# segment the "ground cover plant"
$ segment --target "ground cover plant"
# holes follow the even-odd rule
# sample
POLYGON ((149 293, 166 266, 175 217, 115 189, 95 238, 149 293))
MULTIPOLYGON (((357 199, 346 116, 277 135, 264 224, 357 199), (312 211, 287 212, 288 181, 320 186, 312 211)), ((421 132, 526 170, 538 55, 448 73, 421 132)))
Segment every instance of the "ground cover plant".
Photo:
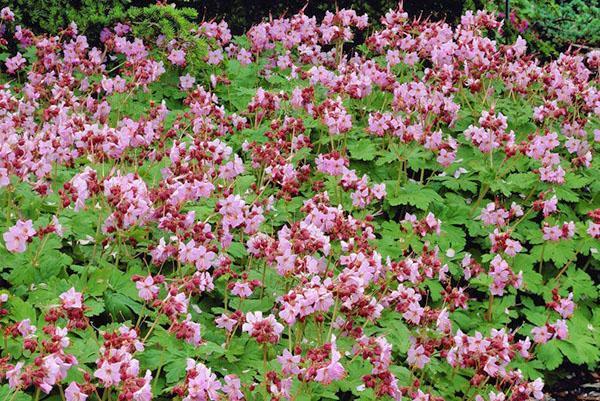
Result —
POLYGON ((0 11, 3 71, 0 92, 0 217, 1 321, 0 398, 11 401, 286 400, 418 400, 519 401, 544 399, 544 376, 572 364, 595 370, 599 361, 598 258, 600 215, 598 152, 600 139, 599 51, 566 54, 543 64, 528 52, 524 39, 502 45, 502 21, 489 11, 467 12, 457 26, 410 17, 398 7, 375 21, 350 10, 336 10, 319 20, 301 13, 264 22, 233 38, 225 22, 194 22, 194 12, 161 4, 129 11, 122 21, 103 30, 99 38, 86 38, 73 23, 56 36, 38 35, 16 24, 9 8, 0 11))

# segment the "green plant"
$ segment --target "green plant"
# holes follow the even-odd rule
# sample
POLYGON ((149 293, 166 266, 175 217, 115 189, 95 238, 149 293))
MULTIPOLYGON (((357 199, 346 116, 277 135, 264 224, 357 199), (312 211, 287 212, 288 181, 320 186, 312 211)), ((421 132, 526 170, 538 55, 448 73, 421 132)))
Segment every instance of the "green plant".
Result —
POLYGON ((186 60, 191 72, 197 75, 205 66, 205 58, 208 47, 205 39, 200 37, 197 33, 198 27, 198 14, 195 9, 187 7, 176 7, 172 5, 156 4, 144 7, 131 7, 127 11, 123 20, 131 22, 133 32, 136 37, 143 38, 148 41, 156 41, 159 37, 164 44, 173 41, 186 50, 188 56, 186 60))
POLYGON ((17 31, 10 9, 0 10, 1 55, 0 100, 0 399, 11 401, 320 401, 324 400, 499 401, 542 401, 548 371, 563 378, 566 365, 596 371, 600 361, 600 181, 600 95, 597 77, 598 51, 582 56, 567 54, 546 62, 530 57, 523 39, 509 44, 495 12, 467 13, 459 26, 408 16, 400 7, 389 11, 381 25, 370 30, 366 17, 351 10, 336 10, 321 20, 300 14, 265 21, 233 39, 225 23, 194 21, 195 11, 162 5, 125 11, 115 26, 104 29, 95 49, 70 29, 54 37, 17 31))
MULTIPOLYGON (((582 0, 511 0, 509 3, 510 15, 505 24, 505 35, 510 43, 518 35, 523 36, 528 42, 534 52, 546 57, 556 55, 570 47, 588 49, 600 47, 600 25, 596 22, 600 20, 600 5, 596 2, 590 2, 582 0)), ((489 9, 494 9, 501 13, 505 13, 506 2, 496 0, 483 5, 489 9)), ((466 4, 466 9, 476 9, 481 7, 481 2, 472 1, 466 4)))
POLYGON ((75 22, 81 31, 91 34, 98 33, 101 28, 110 24, 115 20, 123 17, 126 10, 133 0, 108 0, 104 1, 92 0, 79 0, 75 1, 59 0, 6 0, 2 4, 9 7, 16 13, 19 22, 38 32, 55 33, 62 28, 66 28, 70 22, 75 22))

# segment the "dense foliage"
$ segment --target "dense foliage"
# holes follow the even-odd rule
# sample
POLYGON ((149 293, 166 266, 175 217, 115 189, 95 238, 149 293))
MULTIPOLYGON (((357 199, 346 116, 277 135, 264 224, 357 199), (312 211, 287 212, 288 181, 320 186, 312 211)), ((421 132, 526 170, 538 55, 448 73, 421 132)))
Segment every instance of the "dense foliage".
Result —
MULTIPOLYGON (((20 21, 27 22, 28 26, 36 31, 55 33, 72 21, 76 22, 80 29, 88 30, 104 26, 123 17, 130 7, 144 7, 156 4, 157 0, 105 0, 101 1, 87 0, 6 0, 2 3, 8 5, 20 21)), ((172 2, 179 8, 185 7, 194 9, 204 20, 221 19, 226 18, 232 33, 242 34, 253 25, 270 16, 290 15, 302 9, 309 15, 317 14, 322 16, 330 7, 330 3, 317 1, 293 0, 179 0, 172 2)), ((433 0, 419 1, 412 0, 404 2, 405 10, 415 15, 422 14, 430 18, 437 19, 446 18, 453 21, 459 18, 463 9, 463 4, 473 7, 480 6, 459 0, 433 0)), ((359 13, 377 13, 394 7, 399 3, 394 0, 338 0, 334 3, 340 8, 352 8, 359 13)))
POLYGON ((122 21, 102 30, 98 39, 87 39, 74 23, 57 35, 37 35, 17 24, 10 8, 1 9, 3 59, 0 93, 0 275, 0 323, 3 337, 0 361, 0 396, 6 400, 135 401, 178 399, 188 401, 402 399, 415 400, 522 401, 543 399, 544 375, 569 363, 596 369, 600 356, 598 289, 600 221, 600 170, 596 154, 600 147, 599 51, 564 54, 544 64, 533 58, 521 36, 509 45, 495 42, 503 23, 491 12, 466 13, 457 26, 408 16, 402 9, 389 10, 380 20, 381 29, 369 29, 369 17, 342 8, 318 20, 302 13, 257 24, 242 36, 233 38, 225 22, 192 23, 195 13, 158 4, 151 9, 126 9, 122 21))
POLYGON ((25 23, 27 27, 36 31, 46 32, 54 34, 67 26, 71 22, 75 22, 80 29, 87 30, 96 26, 105 26, 109 24, 115 19, 122 17, 127 7, 131 4, 131 0, 108 0, 104 1, 90 0, 79 0, 75 1, 61 0, 7 0, 2 3, 8 5, 15 16, 17 23, 25 23))
MULTIPOLYGON (((600 47, 600 4, 582 0, 508 0, 509 17, 502 30, 503 43, 513 43, 519 34, 528 41, 530 50, 546 58, 553 57, 573 45, 590 49, 600 47)), ((94 40, 103 27, 125 19, 135 20, 130 13, 131 9, 144 9, 149 12, 156 0, 6 0, 3 4, 8 5, 18 18, 17 23, 23 22, 35 32, 56 33, 73 21, 80 29, 89 33, 88 38, 94 40)), ((233 34, 242 34, 252 26, 269 17, 289 16, 300 10, 309 15, 317 15, 320 19, 330 7, 330 3, 304 0, 176 0, 177 7, 191 10, 204 21, 226 19, 233 34)), ((462 14, 469 10, 485 9, 498 12, 502 17, 506 10, 507 0, 405 0, 403 4, 404 10, 411 15, 434 20, 445 20, 452 24, 458 23, 462 14)), ((383 10, 394 8, 399 2, 394 0, 336 0, 335 5, 339 8, 353 9, 360 14, 378 15, 383 10)), ((378 21, 373 21, 373 27, 380 28, 378 21)))
MULTIPOLYGON (((511 0, 509 4, 509 23, 506 32, 508 37, 521 35, 533 46, 532 50, 546 57, 556 56, 570 47, 589 49, 597 48, 600 44, 600 3, 581 0, 569 0, 565 1, 553 0, 511 0)), ((496 9, 505 12, 505 1, 496 1, 494 5, 496 9)), ((489 3, 484 3, 488 8, 492 8, 489 3)))

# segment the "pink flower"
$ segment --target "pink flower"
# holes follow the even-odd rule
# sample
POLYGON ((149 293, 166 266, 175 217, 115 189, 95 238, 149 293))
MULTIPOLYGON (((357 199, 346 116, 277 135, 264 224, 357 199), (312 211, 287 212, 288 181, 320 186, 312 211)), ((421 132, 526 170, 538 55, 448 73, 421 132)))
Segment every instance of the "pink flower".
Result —
POLYGON ((452 323, 449 317, 449 315, 448 311, 445 307, 439 314, 437 319, 436 322, 437 330, 443 333, 450 333, 452 329, 452 323))
POLYGON ((143 279, 136 282, 136 287, 138 290, 138 296, 145 301, 149 301, 155 299, 159 291, 159 287, 156 285, 152 276, 148 275, 147 277, 143 279))
POLYGON ((238 320, 234 319, 229 316, 222 314, 221 316, 215 319, 216 326, 219 328, 225 329, 226 331, 231 332, 236 325, 238 324, 238 320))
POLYGON ((407 321, 413 324, 417 325, 419 324, 424 313, 424 309, 416 302, 411 302, 408 306, 407 310, 402 315, 407 321))
POLYGON ((180 49, 173 49, 168 56, 167 59, 174 65, 183 67, 186 63, 186 58, 185 60, 186 55, 185 51, 180 49))
POLYGON ((103 385, 108 387, 119 384, 121 380, 120 370, 121 368, 122 362, 111 363, 107 361, 103 361, 99 369, 94 372, 94 377, 98 378, 102 383, 103 385))
POLYGON ((546 201, 543 201, 543 213, 544 217, 546 217, 553 213, 557 211, 558 198, 557 198, 555 194, 552 198, 546 201))
POLYGON ((62 237, 64 236, 64 232, 63 227, 57 217, 56 215, 52 216, 52 224, 51 224, 53 228, 55 233, 60 237, 62 237))
POLYGON ((526 337, 525 340, 519 340, 516 345, 517 350, 518 350, 520 355, 524 358, 529 358, 530 355, 529 350, 531 346, 531 341, 529 337, 526 337))
POLYGON ((588 225, 588 227, 586 231, 588 235, 589 235, 593 238, 599 239, 600 237, 600 224, 590 221, 588 225))
POLYGON ((188 343, 197 346, 202 343, 201 332, 201 325, 191 320, 192 316, 188 314, 185 320, 181 323, 177 323, 173 325, 172 331, 176 333, 177 337, 183 339, 188 343))
POLYGON ((216 255, 213 251, 209 251, 203 246, 199 246, 193 256, 197 270, 201 271, 205 271, 209 269, 209 268, 213 266, 216 260, 216 255))
POLYGON ((21 54, 22 53, 17 53, 16 55, 10 58, 6 59, 6 65, 7 71, 9 74, 13 74, 17 71, 21 69, 24 64, 25 66, 26 60, 21 54))
POLYGON ((567 239, 571 238, 575 235, 575 231, 576 227, 573 221, 568 222, 564 222, 562 226, 554 225, 556 226, 549 226, 546 222, 542 228, 543 235, 543 239, 547 241, 557 241, 563 239, 567 239))
POLYGON ((505 401, 506 397, 504 393, 500 392, 498 393, 490 392, 489 397, 489 401, 505 401))
POLYGON ((22 337, 27 338, 34 336, 32 335, 37 331, 36 326, 31 325, 31 323, 30 319, 24 319, 17 324, 17 329, 19 333, 22 337))
POLYGON ((543 344, 549 341, 552 337, 552 335, 548 330, 547 326, 542 326, 540 327, 534 327, 531 332, 532 333, 534 342, 538 344, 543 344))
POLYGON ((232 294, 241 298, 248 298, 252 293, 252 288, 249 282, 235 282, 231 291, 232 294))
POLYGON ((189 298, 185 293, 181 292, 174 295, 169 294, 164 302, 166 304, 163 308, 165 312, 169 312, 169 314, 182 314, 187 313, 189 304, 189 298))
POLYGON ((221 50, 219 49, 215 49, 217 50, 212 50, 208 52, 207 61, 208 64, 216 65, 220 64, 223 59, 223 54, 221 50))
POLYGON ((500 369, 498 365, 498 359, 495 357, 490 357, 486 362, 485 367, 484 365, 483 370, 491 377, 496 377, 500 371, 500 369))
POLYGON ((400 63, 401 61, 400 54, 399 50, 395 49, 393 50, 388 48, 386 56, 386 60, 389 66, 392 67, 400 63))
POLYGON ((229 195, 227 198, 219 200, 217 204, 218 209, 219 213, 223 216, 223 226, 227 228, 234 228, 240 226, 244 221, 244 215, 243 211, 245 206, 245 201, 238 195, 229 195))
POLYGON ((567 321, 565 320, 559 319, 552 325, 551 326, 555 331, 555 335, 557 339, 563 340, 567 338, 568 338, 568 330, 567 321))
POLYGON ((533 396, 536 400, 540 400, 544 399, 543 389, 544 385, 544 384, 541 378, 539 378, 528 384, 529 385, 529 389, 533 395, 533 396))
POLYGON ((61 294, 59 297, 61 299, 63 308, 66 309, 81 309, 82 307, 83 298, 82 293, 76 292, 73 286, 67 291, 61 294))
POLYGON ((496 255, 490 264, 490 268, 489 275, 493 278, 493 282, 490 286, 490 293, 497 296, 501 296, 504 294, 504 290, 507 285, 511 285, 516 288, 521 287, 521 272, 519 275, 515 275, 508 264, 500 255, 496 255))
POLYGON ((424 347, 422 345, 414 346, 417 345, 413 342, 408 350, 407 357, 407 361, 410 365, 415 367, 421 369, 429 362, 430 358, 426 355, 424 347))
POLYGON ((151 389, 152 377, 151 373, 148 369, 143 380, 143 384, 138 390, 133 393, 133 401, 152 401, 152 387, 151 389))
POLYGON ((227 395, 228 401, 240 401, 244 400, 244 395, 241 390, 241 381, 237 376, 233 374, 229 374, 224 377, 225 385, 223 385, 223 392, 227 395))
POLYGON ((33 227, 32 221, 30 220, 25 221, 19 220, 16 224, 3 234, 3 238, 6 244, 7 250, 14 253, 23 253, 26 249, 27 242, 36 234, 36 230, 33 227))
POLYGON ((567 319, 573 315, 575 304, 573 301, 573 294, 574 293, 570 292, 567 298, 561 298, 554 304, 553 309, 559 313, 564 319, 567 319))
POLYGON ((335 107, 325 109, 323 120, 327 126, 331 135, 338 135, 349 131, 352 127, 352 121, 351 116, 346 110, 339 99, 338 100, 339 103, 335 103, 335 107))
POLYGON ((339 361, 340 361, 341 355, 336 346, 336 339, 335 335, 332 335, 331 346, 331 358, 329 363, 325 366, 317 370, 314 380, 320 382, 324 384, 328 384, 334 381, 343 379, 345 376, 345 370, 339 361))
POLYGON ((117 23, 114 28, 115 33, 119 36, 124 36, 128 33, 129 33, 131 29, 129 25, 120 23, 117 23))
POLYGON ((522 250, 522 246, 519 241, 514 240, 510 239, 506 239, 506 244, 505 253, 510 256, 513 257, 522 250))
POLYGON ((284 400, 291 400, 291 393, 290 393, 293 377, 289 377, 278 381, 272 382, 269 386, 269 392, 273 395, 275 399, 284 400))
POLYGON ((419 60, 418 54, 415 52, 409 52, 404 55, 403 62, 408 65, 412 66, 418 62, 419 60))
POLYGON ((509 217, 509 212, 502 207, 498 207, 495 203, 491 202, 483 209, 479 218, 487 225, 495 225, 499 227, 504 226, 506 222, 509 217))
POLYGON ((377 199, 380 200, 384 198, 387 195, 385 183, 380 183, 382 184, 377 184, 373 186, 372 191, 373 196, 377 199))
POLYGON ((242 160, 236 153, 233 160, 227 163, 220 168, 219 173, 219 177, 227 180, 231 180, 244 172, 244 165, 242 160))
POLYGON ((294 355, 288 351, 286 348, 281 355, 277 357, 277 361, 279 362, 282 367, 282 373, 285 375, 296 375, 302 371, 298 366, 301 360, 301 355, 294 355))
POLYGON ((8 186, 10 184, 10 180, 9 176, 8 171, 6 168, 0 167, 0 188, 8 186))
POLYGON ((415 393, 411 401, 430 401, 431 399, 431 395, 423 392, 419 389, 416 394, 415 393))
POLYGON ((206 400, 216 401, 219 397, 218 392, 221 388, 221 384, 214 373, 202 363, 195 363, 193 359, 188 359, 186 371, 188 372, 188 397, 183 398, 188 401, 208 401, 206 400))
POLYGON ((320 154, 315 161, 318 171, 333 176, 337 176, 342 175, 346 167, 349 163, 349 161, 340 155, 336 153, 329 154, 320 154))
POLYGON ((4 20, 5 21, 14 21, 14 14, 10 9, 9 7, 5 7, 0 10, 0 19, 4 20))
POLYGON ((179 78, 179 84, 181 89, 184 90, 188 90, 192 88, 195 82, 195 78, 193 77, 188 74, 185 75, 180 77, 179 78))
POLYGON ((251 63, 252 61, 252 53, 251 53, 245 49, 240 49, 240 50, 237 56, 237 60, 243 65, 247 65, 251 63))
POLYGON ((269 343, 276 344, 279 340, 280 335, 283 331, 284 327, 280 323, 276 321, 275 316, 271 314, 264 319, 261 311, 249 312, 246 315, 246 321, 242 327, 242 331, 247 332, 252 337, 256 338, 257 342, 262 343, 269 343))
POLYGON ((24 367, 24 362, 18 362, 16 365, 6 371, 6 377, 8 380, 9 387, 14 390, 15 389, 16 389, 20 386, 22 382, 21 376, 22 370, 23 365, 24 367))
POLYGON ((541 181, 558 184, 563 184, 564 182, 565 173, 564 169, 560 166, 556 167, 548 166, 544 166, 539 169, 540 177, 541 181))
POLYGON ((543 239, 547 241, 556 241, 560 240, 562 236, 562 232, 559 226, 545 226, 542 228, 543 234, 543 239))
POLYGON ((67 401, 85 401, 88 397, 88 395, 82 392, 79 386, 76 382, 71 382, 64 392, 66 400, 67 401))

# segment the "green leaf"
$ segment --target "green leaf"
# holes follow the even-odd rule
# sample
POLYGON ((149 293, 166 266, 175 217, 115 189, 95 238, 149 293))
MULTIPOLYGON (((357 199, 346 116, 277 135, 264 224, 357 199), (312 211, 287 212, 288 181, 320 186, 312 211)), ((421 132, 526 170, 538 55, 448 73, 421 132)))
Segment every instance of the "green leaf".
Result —
POLYGON ((419 184, 410 182, 397 189, 396 182, 385 183, 387 188, 392 188, 387 199, 391 206, 406 205, 411 205, 423 210, 426 210, 432 202, 440 203, 444 201, 434 190, 427 188, 419 184))
POLYGON ((348 149, 352 158, 353 159, 358 160, 369 161, 374 159, 377 154, 377 148, 372 140, 362 139, 358 141, 350 141, 348 144, 348 149))
POLYGON ((244 175, 242 176, 238 176, 235 181, 235 193, 238 194, 244 194, 256 180, 254 176, 255 175, 244 175))
POLYGON ((11 319, 16 322, 22 321, 26 319, 30 319, 31 323, 35 325, 36 319, 36 312, 34 307, 29 303, 24 301, 20 298, 16 296, 11 296, 13 297, 9 297, 10 315, 11 319))
POLYGON ((584 271, 571 266, 566 272, 563 286, 567 288, 572 288, 574 296, 574 300, 578 301, 586 298, 594 300, 598 298, 598 291, 591 277, 584 271))
POLYGON ((242 243, 236 242, 232 242, 228 249, 228 253, 235 258, 240 258, 244 257, 247 253, 246 248, 242 243))
POLYGON ((532 249, 531 254, 534 258, 540 259, 542 256, 544 261, 553 261, 557 267, 563 267, 567 262, 575 257, 575 246, 573 240, 558 240, 560 241, 545 242, 541 245, 537 245, 532 249))
POLYGON ((565 186, 558 186, 556 187, 555 188, 555 193, 558 199, 561 200, 569 202, 576 202, 579 200, 579 196, 573 191, 565 186))
POLYGON ((382 318, 381 325, 388 330, 385 331, 388 338, 393 345, 394 343, 394 349, 398 352, 404 353, 407 352, 410 345, 410 333, 408 329, 401 319, 399 315, 393 312, 386 315, 389 317, 385 319, 382 318))
POLYGON ((17 401, 29 401, 32 399, 30 395, 24 392, 19 390, 14 396, 14 391, 10 388, 8 384, 3 384, 0 388, 0 399, 4 400, 17 401))
POLYGON ((84 334, 86 338, 74 338, 71 340, 71 344, 69 348, 69 352, 76 356, 79 363, 80 364, 92 363, 97 359, 98 355, 98 344, 93 337, 96 334, 91 334, 92 328, 88 328, 87 332, 84 334))
POLYGON ((115 318, 121 318, 125 320, 133 318, 136 314, 140 312, 141 308, 141 304, 134 300, 123 294, 109 291, 106 294, 104 298, 104 303, 107 311, 115 318))
POLYGON ((530 360, 525 362, 518 365, 518 367, 521 371, 526 379, 532 380, 543 376, 542 370, 543 372, 544 366, 542 362, 538 360, 530 360))
POLYGON ((186 364, 187 362, 185 358, 180 358, 170 362, 166 365, 164 369, 166 373, 166 382, 170 384, 178 382, 185 377, 186 369, 186 364))
POLYGON ((557 340, 552 340, 545 344, 541 344, 536 350, 536 354, 538 359, 543 362, 547 369, 552 370, 556 369, 562 362, 563 357, 559 349, 556 344, 557 340))

